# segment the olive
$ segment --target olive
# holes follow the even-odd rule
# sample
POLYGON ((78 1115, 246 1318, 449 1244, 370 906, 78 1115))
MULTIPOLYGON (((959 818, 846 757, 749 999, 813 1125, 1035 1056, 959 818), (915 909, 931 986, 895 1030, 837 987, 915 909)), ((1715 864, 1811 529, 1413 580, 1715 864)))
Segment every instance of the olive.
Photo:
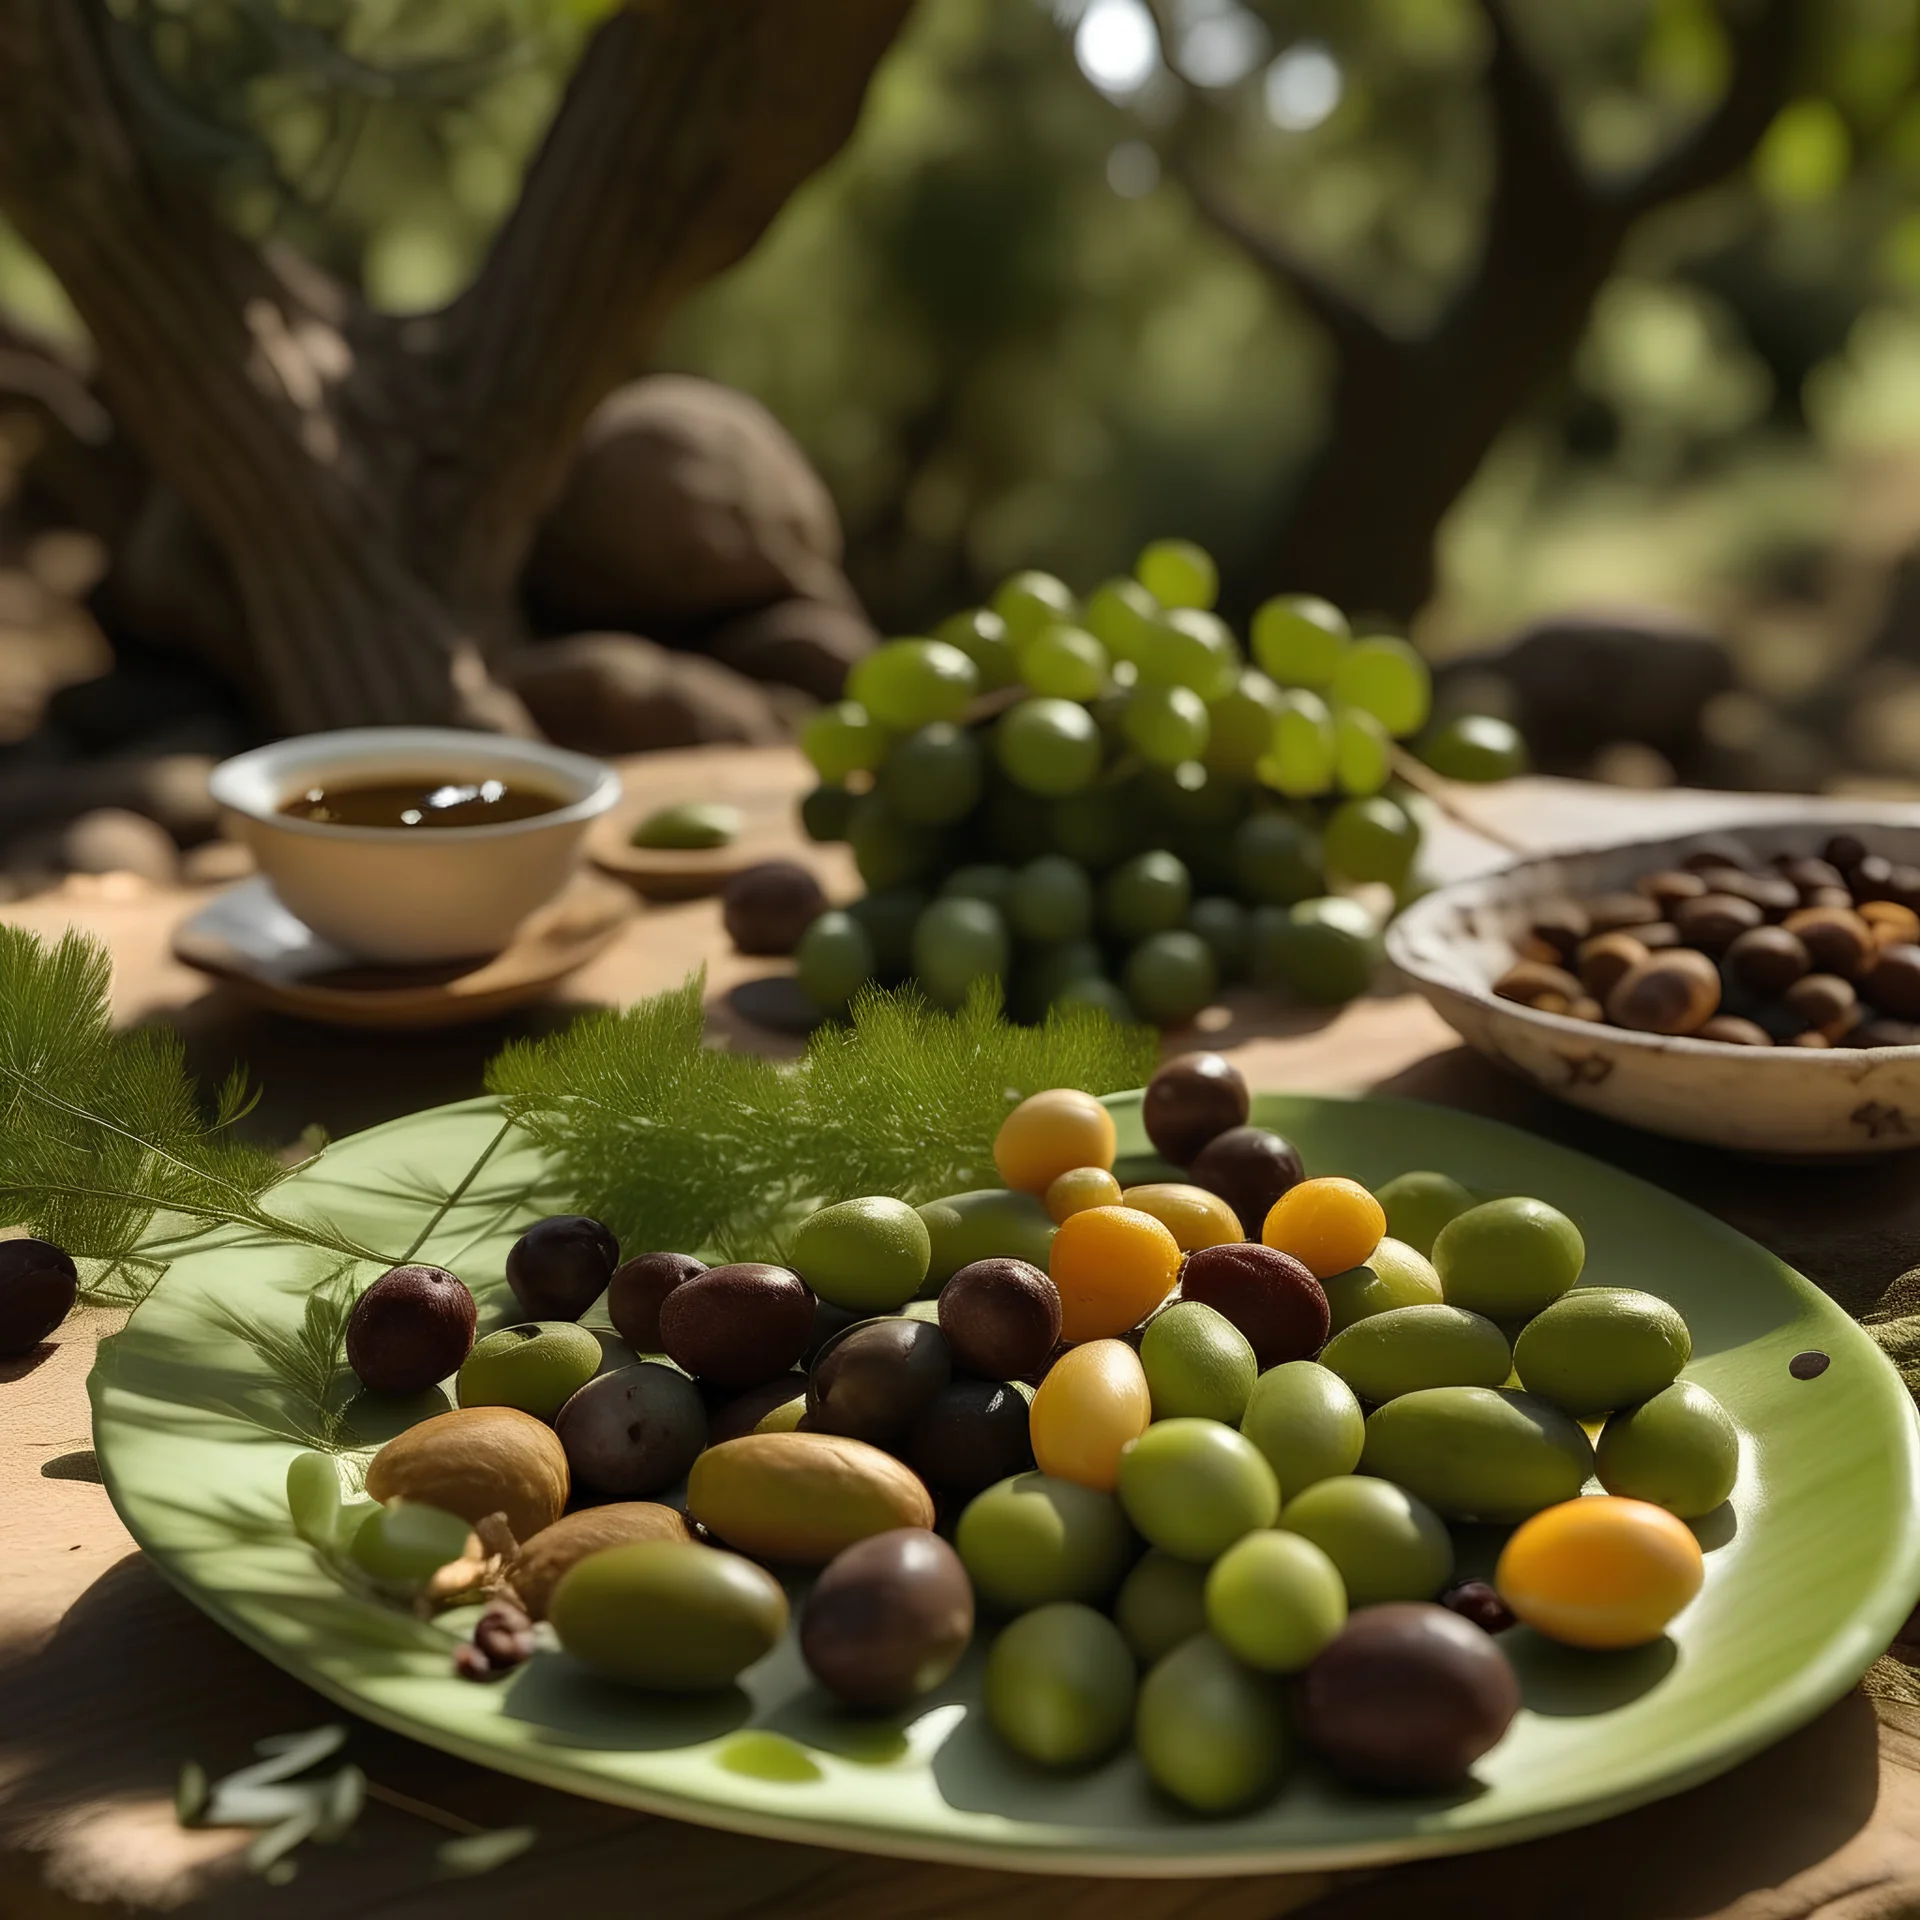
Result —
POLYGON ((1513 1669, 1490 1635, 1445 1607, 1415 1603, 1399 1603, 1360 1610, 1304 1673, 1298 1696, 1301 1732, 1342 1776, 1366 1787, 1437 1792, 1465 1781, 1473 1763, 1502 1738, 1520 1705, 1520 1690, 1513 1669))
POLYGON ((794 1370, 735 1394, 728 1395, 708 1408, 708 1445, 713 1446, 755 1431, 791 1430, 805 1410, 806 1374, 794 1370), (787 1409, 792 1409, 779 1423, 765 1426, 770 1416, 787 1409))
POLYGON ((1727 947, 1723 963, 1729 977, 1739 986, 1763 998, 1773 999, 1812 969, 1813 961, 1808 949, 1790 926, 1767 925, 1746 930, 1727 947))
POLYGON ((1187 1167, 1219 1134, 1246 1124, 1250 1108, 1250 1092, 1239 1070, 1218 1053, 1198 1052, 1179 1056, 1163 1065, 1150 1080, 1142 1100, 1142 1123, 1155 1150, 1178 1167, 1187 1167))
POLYGON ((648 1539, 595 1552, 566 1571, 551 1596, 548 1616, 565 1650, 605 1677, 648 1688, 679 1692, 722 1687, 781 1642, 788 1620, 788 1602, 779 1581, 763 1568, 736 1554, 698 1544, 648 1539))
POLYGON ((1731 894, 1709 893, 1675 908, 1672 921, 1686 945, 1714 955, 1724 952, 1740 934, 1761 924, 1765 915, 1752 901, 1731 894))
POLYGON ((569 1398, 555 1419, 555 1429, 565 1450, 573 1483, 617 1499, 642 1499, 661 1492, 682 1478, 708 1442, 708 1423, 698 1389, 683 1373, 654 1360, 618 1368, 586 1383, 569 1398))
POLYGON ((1509 968, 1494 982, 1492 990, 1495 996, 1542 1011, 1564 1013, 1582 994, 1582 982, 1560 967, 1524 960, 1509 968))
POLYGON ((908 1316, 888 1316, 858 1322, 830 1341, 814 1359, 808 1374, 806 1425, 810 1431, 839 1434, 891 1450, 903 1443, 917 1418, 948 1386, 952 1370, 951 1350, 938 1326, 908 1316))
POLYGON ((1576 902, 1566 901, 1549 904, 1537 912, 1530 926, 1530 937, 1557 958, 1565 960, 1591 933, 1591 920, 1585 909, 1576 902))
POLYGON ((31 1352, 61 1324, 73 1308, 78 1294, 78 1273, 72 1258, 61 1248, 43 1239, 23 1238, 0 1241, 0 1359, 16 1358, 31 1352))
POLYGON ((1864 918, 1851 910, 1828 908, 1804 908, 1789 915, 1783 929, 1798 938, 1816 970, 1853 979, 1861 975, 1873 964, 1877 951, 1872 928, 1864 918))
POLYGON ((1257 1379, 1241 1422, 1241 1431, 1259 1448, 1279 1478, 1283 1499, 1288 1499, 1319 1480, 1351 1474, 1360 1459, 1365 1437, 1365 1421, 1356 1395, 1341 1377, 1314 1361, 1299 1360, 1278 1366, 1257 1379))
POLYGON ((949 1196, 926 1203, 917 1209, 930 1234, 931 1256, 924 1293, 937 1293, 961 1269, 977 1261, 996 1256, 1016 1257, 1045 1270, 1052 1240, 1057 1228, 1039 1194, 991 1187, 949 1196))
POLYGON ((1692 1038, 1742 1046, 1769 1046, 1773 1044, 1772 1036, 1756 1022, 1739 1016, 1718 1014, 1694 1030, 1692 1038))
POLYGON ((1579 947, 1576 957, 1580 983, 1592 994, 1604 1000, 1621 979, 1649 959, 1651 950, 1634 934, 1621 929, 1590 938, 1579 947))
POLYGON ((1134 1659, 1118 1628, 1087 1605, 1059 1601, 1036 1608, 1005 1627, 988 1655, 983 1688, 987 1719, 1001 1738, 1027 1759, 1053 1767, 1083 1766, 1106 1756, 1121 1744, 1133 1719, 1135 1699, 1134 1659))
POLYGON ((1447 1302, 1501 1321, 1530 1317, 1564 1294, 1584 1271, 1585 1243, 1574 1221, 1539 1199, 1510 1196, 1480 1204, 1449 1223, 1436 1238, 1433 1263, 1447 1302))
POLYGON ((1365 1263, 1329 1277, 1321 1284, 1329 1302, 1330 1332, 1337 1334, 1361 1319, 1400 1307, 1441 1303, 1445 1297, 1439 1276, 1431 1260, 1391 1236, 1383 1238, 1365 1263))
POLYGON ((1023 1378, 1042 1366, 1061 1335, 1062 1311, 1059 1290, 1045 1272, 1024 1259, 993 1257, 974 1261, 952 1275, 937 1298, 939 1325, 959 1369, 992 1381, 1023 1378))
POLYGON ((1516 1618, 1494 1586, 1483 1580, 1466 1580, 1449 1587, 1439 1597, 1439 1604, 1490 1634, 1501 1633, 1516 1624, 1516 1618))
POLYGON ((1427 1258, 1439 1231, 1452 1219, 1476 1204, 1473 1194, 1459 1182, 1440 1172, 1413 1171, 1399 1175, 1375 1190, 1375 1196, 1386 1214, 1388 1235, 1427 1258))
POLYGON ((569 1320, 517 1324, 500 1329, 477 1341, 456 1375, 455 1397, 460 1407, 509 1407, 550 1422, 569 1399, 599 1371, 603 1356, 599 1341, 590 1331, 569 1320))
POLYGON ((1626 928, 1635 928, 1662 919, 1661 910, 1648 898, 1639 892, 1621 891, 1598 897, 1585 903, 1591 936, 1626 928))
POLYGON ((614 1328, 635 1352, 651 1354, 664 1351, 660 1334, 660 1309, 667 1295, 681 1284, 708 1270, 705 1263, 689 1255, 665 1251, 643 1254, 622 1263, 612 1275, 608 1289, 608 1312, 614 1328))
POLYGON ((932 1486, 967 1497, 1033 1466, 1027 1399, 1011 1384, 963 1378, 952 1382, 921 1410, 909 1432, 904 1451, 908 1463, 932 1486))
POLYGON ((1441 1591, 1453 1576, 1453 1542, 1443 1521, 1426 1503, 1396 1484, 1367 1474, 1351 1473, 1318 1481, 1287 1501, 1278 1519, 1282 1530, 1302 1535, 1323 1550, 1339 1570, 1351 1606, 1359 1608, 1387 1601, 1426 1600, 1441 1591))
POLYGON ((1135 1720, 1135 1740, 1143 1765, 1158 1787, 1194 1811, 1215 1816, 1244 1811, 1271 1797, 1284 1775, 1289 1757, 1285 1717, 1277 1684, 1244 1665, 1211 1634, 1191 1638, 1164 1657, 1141 1683, 1135 1720))
POLYGON ((827 897, 812 873, 795 861, 777 860, 752 865, 731 877, 722 893, 722 916, 725 929, 739 953, 750 955, 791 955, 810 924, 828 909, 827 897))
POLYGON ((814 1297, 803 1281, 787 1268, 759 1263, 743 1263, 712 1268, 677 1285, 659 1308, 661 1344, 667 1355, 688 1372, 721 1387, 741 1390, 784 1374, 794 1366, 807 1344, 813 1325, 814 1297))
POLYGON ((1239 1425, 1259 1370, 1252 1346, 1234 1325, 1212 1307, 1195 1299, 1174 1300, 1150 1319, 1141 1335, 1139 1352, 1150 1395, 1152 1416, 1156 1421, 1186 1414, 1239 1425))
POLYGON ((1514 1370, 1525 1389, 1583 1420, 1649 1399, 1671 1384, 1691 1357, 1691 1336, 1685 1320, 1671 1304, 1649 1293, 1623 1288, 1592 1286, 1573 1289, 1533 1318, 1518 1335, 1513 1351, 1514 1370))
POLYGON ((1253 1241, 1200 1249, 1187 1257, 1180 1278, 1181 1299, 1213 1308, 1246 1338, 1259 1372, 1316 1353, 1326 1339, 1331 1319, 1327 1293, 1305 1264, 1289 1254, 1253 1241))
POLYGON ((1044 1474, 1029 1471, 997 1484, 975 1497, 962 1512, 953 1539, 981 1602, 1006 1613, 1064 1600, 1100 1601, 1113 1591, 1127 1565, 1134 1539, 1115 1496, 1044 1474))
POLYGON ((853 1707, 899 1710, 945 1682, 971 1641, 974 1624, 973 1592, 964 1568, 951 1546, 930 1530, 902 1528, 872 1535, 844 1549, 820 1573, 803 1607, 799 1629, 800 1652, 810 1672, 823 1687, 853 1707))
POLYGON ((1695 1519, 1720 1505, 1732 1492, 1739 1468, 1739 1435, 1732 1420, 1714 1397, 1691 1382, 1677 1381, 1639 1404, 1615 1413, 1603 1429, 1596 1450, 1596 1474, 1608 1493, 1659 1504, 1683 1519, 1695 1519))
POLYGON ((349 1319, 345 1339, 347 1363, 365 1387, 378 1393, 416 1394, 457 1372, 474 1345, 478 1308, 470 1291, 455 1275, 439 1267, 407 1264, 385 1273, 358 1298, 349 1319))
POLYGON ((1247 1532, 1272 1526, 1280 1509, 1279 1483, 1263 1454, 1237 1429, 1207 1418, 1180 1417, 1158 1420, 1120 1452, 1117 1491, 1128 1518, 1151 1545, 1182 1558, 1208 1563, 1247 1532))
POLYGON ((1342 1378, 1362 1400, 1381 1403, 1423 1388, 1461 1385, 1500 1386, 1508 1379, 1513 1359, 1506 1337, 1492 1319, 1461 1308, 1443 1304, 1406 1306, 1361 1319, 1328 1341, 1319 1363, 1342 1378))
POLYGON ((1241 1660, 1265 1673, 1293 1673, 1303 1668, 1341 1631, 1349 1612, 1341 1574, 1326 1552, 1301 1534, 1265 1528, 1242 1537, 1213 1563, 1205 1588, 1206 1619, 1214 1636, 1241 1660))
POLYGON ((1868 1001, 1881 1012, 1903 1020, 1920 1020, 1920 945, 1894 945, 1885 949, 1866 976, 1861 989, 1868 1001))
POLYGON ((509 1251, 506 1263, 506 1281, 525 1312, 533 1319, 577 1320, 607 1288, 619 1260, 619 1245, 608 1227, 589 1217, 565 1215, 545 1219, 527 1230, 509 1251))
POLYGON ((1788 988, 1783 998, 1786 1007, 1809 1027, 1831 1041, 1847 1033, 1862 1017, 1857 994, 1851 982, 1832 973, 1811 973, 1788 988))
POLYGON ((1276 1133, 1248 1125, 1230 1128, 1207 1144, 1188 1169, 1192 1182, 1226 1200, 1251 1238, 1257 1238, 1273 1203, 1304 1178, 1304 1167, 1297 1149, 1276 1133))
POLYGON ((1702 952, 1681 948, 1655 955, 1616 984, 1607 1001, 1607 1011, 1616 1024, 1637 1030, 1667 1034, 1684 1034, 1692 1031, 1717 1011, 1722 987, 1718 970, 1702 952))
POLYGON ((840 1333, 868 1316, 858 1311, 840 1307, 816 1297, 807 1345, 801 1354, 801 1369, 807 1368, 828 1343, 840 1333))
POLYGON ((1369 1416, 1361 1470, 1395 1482, 1448 1519, 1514 1524, 1545 1508, 1576 1497, 1593 1470, 1593 1449, 1581 1424, 1554 1404, 1529 1392, 1473 1386, 1446 1386, 1415 1391, 1386 1402, 1369 1416))
POLYGON ((674 1508, 651 1502, 617 1502, 581 1508, 563 1516, 522 1543, 506 1568, 511 1587, 532 1620, 544 1619, 554 1589, 567 1571, 590 1554, 641 1539, 663 1539, 686 1543, 692 1539, 685 1516, 674 1508))
POLYGON ((1646 876, 1636 883, 1637 889, 1654 902, 1664 916, 1680 902, 1699 897, 1707 891, 1706 883, 1698 874, 1686 869, 1672 869, 1646 876))
POLYGON ((1149 1666, 1207 1627, 1206 1590, 1208 1567, 1152 1548, 1138 1561, 1126 1577, 1114 1602, 1113 1617, 1141 1665, 1149 1666))

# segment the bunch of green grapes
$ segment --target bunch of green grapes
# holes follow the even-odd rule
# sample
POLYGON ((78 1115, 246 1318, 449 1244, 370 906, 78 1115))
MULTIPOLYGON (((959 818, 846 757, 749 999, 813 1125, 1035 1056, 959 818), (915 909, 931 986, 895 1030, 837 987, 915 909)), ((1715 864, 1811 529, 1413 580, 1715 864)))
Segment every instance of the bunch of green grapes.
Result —
MULTIPOLYGON (((801 806, 811 837, 850 843, 867 896, 816 921, 798 952, 800 984, 824 1011, 838 1011, 864 981, 916 979, 937 1003, 958 1006, 977 977, 999 976, 1017 1018, 1040 1018, 1051 1004, 1094 1004, 1119 1017, 1180 1025, 1234 980, 1283 987, 1308 1000, 1338 1003, 1364 990, 1378 962, 1382 913, 1411 892, 1421 833, 1412 798, 1393 781, 1396 745, 1428 728, 1432 684, 1422 656, 1391 634, 1354 634, 1338 608, 1312 596, 1277 596, 1253 615, 1248 652, 1213 608, 1219 579, 1211 556, 1188 540, 1159 540, 1142 551, 1132 577, 1107 581, 1081 601, 1053 575, 1021 571, 1002 583, 988 606, 954 614, 931 637, 890 641, 857 664, 844 700, 811 716, 801 741, 822 782, 801 806)), ((1476 715, 1424 733, 1421 756, 1450 777, 1491 780, 1521 770, 1525 749, 1506 722, 1476 715)))

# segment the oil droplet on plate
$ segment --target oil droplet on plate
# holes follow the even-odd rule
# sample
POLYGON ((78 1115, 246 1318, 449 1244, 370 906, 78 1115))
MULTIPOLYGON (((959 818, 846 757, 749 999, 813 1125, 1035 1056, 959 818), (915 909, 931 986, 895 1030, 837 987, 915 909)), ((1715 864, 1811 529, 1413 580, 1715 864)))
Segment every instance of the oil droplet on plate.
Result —
POLYGON ((748 1731, 730 1738, 716 1756, 718 1764, 729 1771, 756 1779, 787 1784, 804 1784, 824 1779, 824 1772, 800 1745, 781 1734, 765 1731, 748 1731))

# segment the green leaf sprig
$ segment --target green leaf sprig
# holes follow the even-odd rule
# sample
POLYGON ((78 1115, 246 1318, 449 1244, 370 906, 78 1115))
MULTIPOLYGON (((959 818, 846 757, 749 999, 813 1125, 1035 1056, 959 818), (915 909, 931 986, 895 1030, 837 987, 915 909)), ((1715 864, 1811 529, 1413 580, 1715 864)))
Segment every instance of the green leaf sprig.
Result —
POLYGON ((1001 1119, 1020 1098, 1049 1087, 1070 1086, 1099 1094, 1142 1084, 1154 1069, 1156 1040, 1150 1028, 1119 1026, 1098 1009, 1058 1009, 1038 1028, 1008 1025, 997 992, 983 982, 957 1014, 940 1013, 914 992, 862 991, 846 1025, 820 1029, 801 1061, 784 1066, 703 1045, 704 974, 627 1010, 586 1016, 558 1035, 510 1044, 489 1066, 488 1084, 514 1119, 546 1148, 573 1206, 606 1222, 630 1251, 665 1248, 738 1259, 779 1257, 792 1222, 811 1208, 862 1195, 887 1194, 916 1202, 998 1181, 990 1151, 1001 1119))

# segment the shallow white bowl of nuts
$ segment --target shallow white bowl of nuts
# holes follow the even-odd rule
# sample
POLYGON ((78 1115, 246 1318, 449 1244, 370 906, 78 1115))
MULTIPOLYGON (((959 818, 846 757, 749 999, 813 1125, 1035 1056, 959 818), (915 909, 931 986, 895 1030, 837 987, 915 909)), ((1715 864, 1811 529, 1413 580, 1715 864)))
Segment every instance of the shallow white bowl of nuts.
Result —
POLYGON ((1838 817, 1829 804, 1725 829, 1537 858, 1449 886, 1416 902, 1389 928, 1388 953, 1403 974, 1469 1044, 1559 1099, 1662 1134, 1767 1156, 1858 1156, 1920 1147, 1920 825, 1838 817))

